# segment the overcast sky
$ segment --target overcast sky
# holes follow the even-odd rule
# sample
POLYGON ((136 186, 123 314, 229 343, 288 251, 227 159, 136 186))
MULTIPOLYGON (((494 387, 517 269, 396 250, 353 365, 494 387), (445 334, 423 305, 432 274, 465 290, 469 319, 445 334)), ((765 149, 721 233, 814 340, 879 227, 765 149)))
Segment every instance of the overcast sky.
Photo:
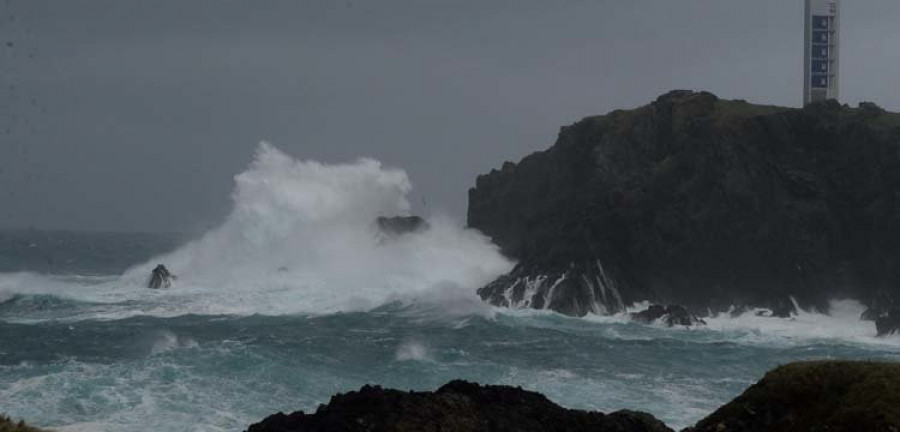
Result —
MULTIPOLYGON (((799 107, 802 95, 802 0, 644 0, 376 1, 0 0, 0 227, 195 232, 217 223, 228 212, 232 178, 249 163, 258 141, 267 140, 296 157, 343 163, 366 155, 407 171, 415 187, 411 199, 420 209, 423 196, 430 212, 442 211, 464 221, 467 191, 477 175, 551 145, 560 127, 589 115, 643 105, 669 89, 706 89, 722 97, 799 107)), ((842 101, 854 105, 863 99, 900 112, 900 0, 855 0, 842 2, 842 101)))

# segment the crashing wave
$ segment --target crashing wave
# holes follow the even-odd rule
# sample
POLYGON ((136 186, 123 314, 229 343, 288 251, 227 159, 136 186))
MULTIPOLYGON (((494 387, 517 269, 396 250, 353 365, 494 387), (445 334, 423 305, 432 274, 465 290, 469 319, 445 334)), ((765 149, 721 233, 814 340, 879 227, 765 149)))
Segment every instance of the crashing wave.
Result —
MULTIPOLYGON (((463 229, 446 217, 431 216, 427 229, 415 230, 385 243, 373 222, 382 216, 408 215, 411 207, 406 197, 412 186, 404 170, 386 168, 373 158, 344 164, 329 164, 295 159, 269 144, 261 142, 251 167, 235 177, 232 211, 220 226, 174 251, 127 270, 120 278, 95 284, 72 286, 64 283, 40 289, 40 293, 109 305, 98 312, 94 307, 86 318, 114 319, 137 315, 175 316, 186 314, 265 314, 328 313, 370 309, 389 302, 453 296, 476 300, 475 289, 511 269, 511 263, 478 231, 463 229), (160 262, 180 278, 173 290, 146 290, 147 275, 160 262)), ((0 293, 31 292, 33 285, 43 285, 47 278, 36 276, 0 281, 0 293)))

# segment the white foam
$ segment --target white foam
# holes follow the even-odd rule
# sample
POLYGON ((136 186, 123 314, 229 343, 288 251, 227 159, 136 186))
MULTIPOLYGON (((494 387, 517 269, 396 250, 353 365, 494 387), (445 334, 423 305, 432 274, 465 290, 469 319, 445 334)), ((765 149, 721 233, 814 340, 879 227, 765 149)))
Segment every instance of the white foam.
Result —
POLYGON ((669 327, 659 321, 648 325, 631 321, 630 314, 644 310, 650 306, 650 302, 638 302, 624 312, 610 315, 589 314, 581 318, 567 317, 548 311, 496 308, 494 312, 517 317, 526 325, 546 325, 542 318, 550 316, 600 325, 600 332, 610 338, 628 340, 651 340, 662 336, 677 337, 689 332, 693 334, 692 341, 727 342, 754 345, 798 346, 822 343, 848 344, 891 350, 900 349, 900 336, 877 337, 874 322, 860 320, 860 316, 866 307, 856 300, 836 299, 831 301, 829 313, 817 313, 800 310, 798 314, 789 318, 766 317, 768 310, 758 309, 751 310, 734 318, 728 312, 704 318, 708 325, 689 327, 677 326, 669 327))
POLYGON ((706 319, 708 329, 734 335, 738 340, 748 342, 791 344, 797 344, 821 341, 833 342, 838 341, 889 346, 900 346, 900 338, 886 337, 877 337, 874 322, 859 320, 866 307, 854 300, 833 300, 830 304, 830 311, 826 314, 807 312, 801 309, 797 315, 789 318, 757 316, 757 311, 749 311, 737 317, 732 317, 728 314, 721 314, 716 317, 706 319))
POLYGON ((386 168, 377 161, 365 158, 352 163, 331 165, 294 159, 267 143, 261 143, 249 169, 235 177, 232 211, 222 225, 175 251, 130 269, 119 279, 92 284, 71 282, 57 283, 39 276, 0 277, 0 296, 7 298, 15 293, 42 293, 110 306, 90 310, 86 315, 67 318, 118 319, 136 315, 173 316, 188 314, 269 314, 324 313, 371 309, 389 301, 457 297, 478 299, 474 290, 511 269, 511 264, 488 239, 476 231, 463 229, 445 216, 429 217, 431 229, 381 242, 373 222, 377 217, 409 214, 410 206, 406 198, 412 187, 404 171, 386 168), (151 270, 158 263, 164 263, 178 278, 170 289, 154 290, 144 288, 151 270))
POLYGON ((395 359, 398 361, 420 361, 433 362, 434 360, 433 356, 429 348, 421 342, 414 340, 406 340, 398 348, 395 354, 395 359))
POLYGON ((189 337, 180 336, 170 331, 166 330, 160 332, 153 337, 150 348, 150 353, 155 355, 171 351, 180 348, 194 348, 198 346, 198 343, 193 339, 189 337))

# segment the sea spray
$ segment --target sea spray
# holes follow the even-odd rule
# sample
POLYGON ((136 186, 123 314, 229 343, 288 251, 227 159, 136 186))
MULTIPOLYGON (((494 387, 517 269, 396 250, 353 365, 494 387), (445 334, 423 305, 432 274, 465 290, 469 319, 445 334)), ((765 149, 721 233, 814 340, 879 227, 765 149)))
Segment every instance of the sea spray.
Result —
MULTIPOLYGON (((197 239, 174 251, 127 270, 121 278, 101 283, 60 286, 48 283, 42 275, 38 283, 26 284, 30 277, 20 276, 18 281, 0 281, 1 294, 8 299, 17 292, 28 292, 32 285, 42 286, 37 293, 57 295, 86 302, 109 305, 79 318, 118 319, 134 315, 175 316, 186 314, 267 314, 314 314, 367 310, 392 302, 438 301, 454 307, 479 304, 474 290, 511 268, 511 264, 488 239, 476 231, 462 229, 447 217, 433 216, 428 230, 387 239, 379 235, 374 222, 378 216, 409 215, 410 206, 406 196, 412 189, 405 171, 385 167, 379 162, 368 158, 345 164, 328 164, 294 159, 268 143, 261 143, 248 170, 236 176, 232 210, 223 223, 197 239), (153 290, 145 288, 151 269, 160 262, 178 277, 171 289, 153 290)), ((467 314, 471 307, 465 307, 459 312, 467 314)))

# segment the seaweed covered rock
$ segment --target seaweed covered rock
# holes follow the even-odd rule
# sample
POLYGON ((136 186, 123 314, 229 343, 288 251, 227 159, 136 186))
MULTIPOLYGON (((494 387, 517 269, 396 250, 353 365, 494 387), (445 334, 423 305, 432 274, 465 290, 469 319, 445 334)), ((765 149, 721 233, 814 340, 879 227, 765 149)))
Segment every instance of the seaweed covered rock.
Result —
POLYGON ((795 109, 723 100, 707 92, 673 91, 642 107, 584 119, 561 130, 554 146, 478 177, 469 193, 468 226, 487 234, 518 267, 478 291, 491 304, 552 310, 573 315, 620 312, 637 301, 683 305, 691 310, 723 311, 736 304, 773 310, 778 317, 795 313, 794 303, 807 310, 826 310, 832 296, 854 297, 867 302, 882 290, 900 296, 900 116, 865 103, 856 109, 830 101, 795 109))
POLYGON ((900 364, 890 363, 822 361, 795 363, 780 367, 766 374, 764 378, 741 395, 684 432, 786 432, 790 431, 871 432, 891 432, 900 431, 900 364))
POLYGON ((565 409, 553 403, 541 394, 507 386, 483 386, 463 381, 453 381, 432 392, 407 392, 366 385, 358 391, 333 396, 327 405, 320 406, 314 414, 294 413, 287 415, 281 413, 273 415, 249 427, 248 432, 353 432, 357 431, 402 432, 444 432, 537 431, 650 432, 666 432, 672 430, 648 414, 629 411, 620 411, 610 414, 565 409))

